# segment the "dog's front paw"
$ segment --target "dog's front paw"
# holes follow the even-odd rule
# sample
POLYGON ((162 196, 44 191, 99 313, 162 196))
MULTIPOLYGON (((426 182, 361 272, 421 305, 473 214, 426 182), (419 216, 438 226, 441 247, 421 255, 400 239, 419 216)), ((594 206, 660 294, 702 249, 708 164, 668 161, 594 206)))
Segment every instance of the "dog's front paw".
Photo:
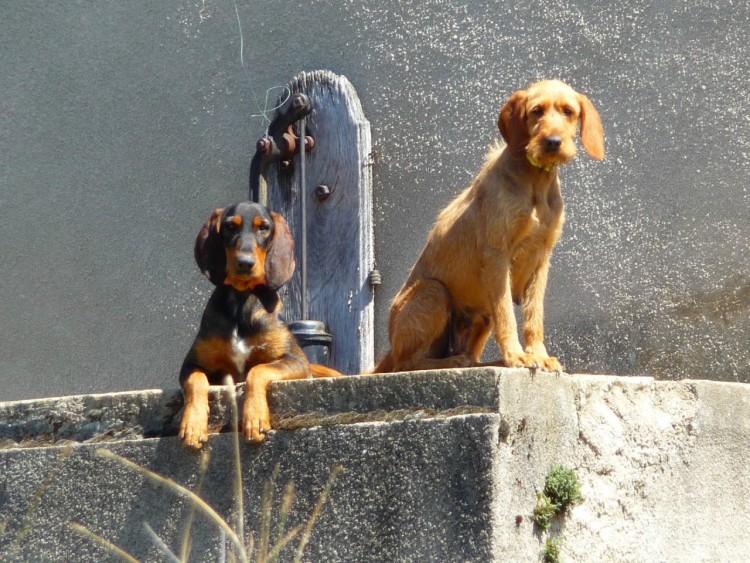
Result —
POLYGON ((199 450, 208 440, 208 412, 206 408, 203 408, 195 404, 189 403, 185 407, 180 427, 179 436, 184 446, 189 448, 199 450))
POLYGON ((526 368, 534 370, 539 369, 540 366, 537 359, 534 355, 520 352, 522 353, 504 353, 504 362, 506 367, 521 368, 526 368))
POLYGON ((549 355, 545 347, 542 343, 526 346, 524 357, 525 356, 527 362, 525 366, 534 369, 539 369, 546 372, 562 373, 563 368, 557 358, 549 355))
POLYGON ((541 369, 545 371, 557 373, 559 374, 563 372, 563 367, 560 363, 557 358, 552 356, 549 356, 545 358, 540 358, 538 361, 541 369))
POLYGON ((267 433, 271 430, 270 413, 267 402, 264 398, 254 398, 249 396, 246 399, 243 411, 243 433, 245 441, 253 443, 261 443, 266 437, 267 433))

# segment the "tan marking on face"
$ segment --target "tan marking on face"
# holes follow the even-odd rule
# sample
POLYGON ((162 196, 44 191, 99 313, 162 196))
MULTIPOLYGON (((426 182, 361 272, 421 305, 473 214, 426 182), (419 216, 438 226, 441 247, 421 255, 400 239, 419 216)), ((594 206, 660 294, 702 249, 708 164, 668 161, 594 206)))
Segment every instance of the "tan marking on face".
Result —
POLYGON ((259 216, 256 216, 253 220, 253 226, 255 230, 259 230, 261 228, 265 226, 267 227, 268 225, 268 221, 263 218, 259 216))
MULTIPOLYGON (((253 233, 242 233, 237 239, 233 247, 226 247, 227 262, 225 284, 231 286, 239 291, 247 291, 252 290, 261 285, 267 284, 266 273, 266 262, 267 248, 262 247, 258 238, 258 230, 270 228, 270 222, 260 216, 254 216, 252 220, 253 233), (243 238, 255 236, 254 253, 255 264, 250 273, 241 273, 237 271, 237 259, 242 256, 243 238)), ((228 218, 240 228, 244 222, 242 216, 238 215, 228 218)))
MULTIPOLYGON (((239 273, 236 267, 237 259, 241 254, 237 248, 226 248, 227 260, 227 274, 224 281, 225 285, 229 285, 239 291, 247 291, 252 290, 259 286, 267 283, 266 278, 265 263, 267 251, 256 244, 255 249, 255 264, 249 274, 239 273)), ((238 248, 241 243, 237 243, 238 248)))

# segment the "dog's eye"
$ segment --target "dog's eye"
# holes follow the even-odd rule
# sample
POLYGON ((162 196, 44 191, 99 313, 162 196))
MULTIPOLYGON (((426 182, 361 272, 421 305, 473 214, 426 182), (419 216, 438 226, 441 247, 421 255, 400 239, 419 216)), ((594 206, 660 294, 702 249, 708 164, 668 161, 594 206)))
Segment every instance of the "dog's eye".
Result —
POLYGON ((258 225, 257 229, 259 233, 264 234, 268 234, 270 231, 270 223, 265 222, 258 225))
POLYGON ((531 111, 532 115, 537 116, 535 117, 540 117, 544 114, 544 110, 542 107, 536 106, 538 107, 534 107, 531 111))
POLYGON ((575 113, 574 109, 568 106, 567 106, 563 108, 563 112, 566 116, 571 117, 575 115, 575 113))
POLYGON ((225 219, 222 224, 222 228, 228 233, 236 233, 241 227, 243 222, 241 216, 236 215, 230 216, 225 219))

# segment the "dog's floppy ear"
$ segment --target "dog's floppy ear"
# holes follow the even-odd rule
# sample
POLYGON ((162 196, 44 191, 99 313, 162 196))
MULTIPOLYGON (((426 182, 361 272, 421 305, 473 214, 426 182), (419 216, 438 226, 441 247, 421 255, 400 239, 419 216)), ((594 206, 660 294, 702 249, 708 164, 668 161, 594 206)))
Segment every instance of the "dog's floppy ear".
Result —
POLYGON ((265 263, 266 279, 266 285, 273 290, 277 290, 290 280, 295 270, 295 259, 294 252, 295 248, 294 239, 286 221, 279 213, 271 212, 274 223, 274 234, 267 254, 265 263))
POLYGON ((225 209, 215 209, 212 213, 209 219, 205 222, 196 238, 194 249, 194 254, 196 262, 201 272, 215 285, 221 285, 224 281, 226 274, 226 253, 223 247, 220 228, 225 209))
POLYGON ((512 95, 501 110, 498 119, 498 127, 514 158, 522 158, 525 154, 526 146, 529 140, 529 135, 526 123, 526 114, 527 92, 524 90, 519 90, 512 95))
POLYGON ((603 125, 599 114, 590 100, 584 94, 578 94, 578 98, 581 109, 580 121, 581 125, 580 133, 582 145, 590 156, 599 160, 603 159, 605 155, 603 125))

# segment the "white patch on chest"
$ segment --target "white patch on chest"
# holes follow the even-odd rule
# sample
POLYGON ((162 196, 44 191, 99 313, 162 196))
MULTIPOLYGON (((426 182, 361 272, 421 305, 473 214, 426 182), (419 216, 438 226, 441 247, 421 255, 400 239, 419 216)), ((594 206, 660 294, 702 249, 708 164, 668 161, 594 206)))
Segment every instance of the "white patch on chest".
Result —
POLYGON ((254 346, 248 345, 246 341, 239 337, 236 327, 231 336, 230 344, 231 358, 236 368, 238 373, 243 375, 247 364, 247 361, 255 348, 254 346))

